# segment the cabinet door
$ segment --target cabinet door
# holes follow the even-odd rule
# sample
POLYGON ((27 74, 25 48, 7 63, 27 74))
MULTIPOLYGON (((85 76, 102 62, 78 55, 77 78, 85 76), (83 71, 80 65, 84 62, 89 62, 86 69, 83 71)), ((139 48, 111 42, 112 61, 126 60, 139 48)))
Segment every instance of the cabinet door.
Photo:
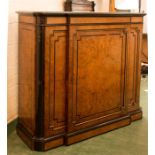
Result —
POLYGON ((46 27, 45 30, 45 95, 45 134, 47 137, 65 132, 65 114, 66 94, 66 82, 65 84, 66 76, 66 28, 65 26, 53 27, 55 26, 51 27, 46 27))
POLYGON ((140 76, 141 66, 141 53, 142 31, 142 25, 138 25, 134 24, 136 25, 132 25, 130 31, 130 43, 127 61, 127 68, 126 85, 126 91, 127 93, 126 100, 128 107, 128 111, 133 111, 138 109, 139 108, 139 104, 140 86, 140 82, 141 74, 140 76))
POLYGON ((129 29, 124 26, 114 25, 116 26, 100 26, 70 26, 69 55, 69 80, 68 103, 68 130, 69 132, 77 130, 114 119, 123 115, 126 113, 126 106, 124 102, 124 89, 125 69, 126 53, 128 41, 128 35, 127 30, 129 29))

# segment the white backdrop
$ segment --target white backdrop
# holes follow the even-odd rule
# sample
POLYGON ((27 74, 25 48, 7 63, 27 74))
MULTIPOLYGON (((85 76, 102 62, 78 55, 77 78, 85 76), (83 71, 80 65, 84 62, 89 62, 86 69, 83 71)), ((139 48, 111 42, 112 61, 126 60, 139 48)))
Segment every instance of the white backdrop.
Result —
POLYGON ((115 0, 115 2, 116 8, 121 9, 129 9, 133 10, 134 9, 138 9, 139 7, 139 0, 115 0))

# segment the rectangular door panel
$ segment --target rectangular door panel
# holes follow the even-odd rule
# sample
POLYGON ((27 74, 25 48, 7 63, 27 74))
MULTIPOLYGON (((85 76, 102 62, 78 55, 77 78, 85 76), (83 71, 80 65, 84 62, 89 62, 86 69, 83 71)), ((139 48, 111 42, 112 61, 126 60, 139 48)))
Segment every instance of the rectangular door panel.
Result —
POLYGON ((45 38, 46 36, 45 43, 46 47, 45 48, 45 135, 49 136, 57 134, 62 133, 65 131, 65 114, 66 94, 66 81, 65 83, 66 77, 66 27, 60 27, 60 29, 52 27, 47 27, 45 33, 45 38))
POLYGON ((128 110, 131 111, 135 110, 139 108, 139 101, 140 83, 140 71, 141 61, 140 57, 141 51, 142 48, 141 48, 142 26, 138 25, 140 26, 134 25, 136 26, 132 26, 130 32, 130 43, 128 55, 127 64, 127 75, 126 82, 127 96, 126 101, 128 106, 128 110))
POLYGON ((69 58, 73 60, 70 63, 70 72, 69 91, 70 97, 68 109, 69 113, 68 117, 69 127, 69 131, 73 131, 78 129, 83 128, 118 117, 125 113, 124 96, 124 89, 125 67, 125 63, 127 40, 127 34, 126 29, 122 28, 105 28, 101 29, 76 30, 76 29, 71 30, 72 36, 70 43, 70 56, 69 58))

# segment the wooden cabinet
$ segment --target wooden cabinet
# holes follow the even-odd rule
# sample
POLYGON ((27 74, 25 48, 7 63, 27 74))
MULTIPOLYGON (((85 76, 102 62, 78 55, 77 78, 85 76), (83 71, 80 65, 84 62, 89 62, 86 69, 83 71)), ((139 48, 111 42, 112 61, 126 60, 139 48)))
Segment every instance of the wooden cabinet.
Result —
POLYGON ((47 150, 64 144, 68 145, 88 138, 97 135, 107 132, 114 129, 128 125, 133 121, 142 118, 142 112, 139 103, 140 81, 140 60, 142 34, 143 18, 144 14, 134 13, 129 13, 125 14, 121 13, 64 13, 59 12, 55 13, 49 12, 19 12, 19 116, 17 128, 17 133, 31 149, 41 151, 47 150))

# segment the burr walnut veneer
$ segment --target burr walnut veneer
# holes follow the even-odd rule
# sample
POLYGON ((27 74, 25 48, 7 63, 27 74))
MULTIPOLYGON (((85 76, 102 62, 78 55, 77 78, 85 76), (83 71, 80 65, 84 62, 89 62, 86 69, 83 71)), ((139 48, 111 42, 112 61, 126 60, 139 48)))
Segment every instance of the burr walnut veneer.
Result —
POLYGON ((142 118, 142 112, 139 105, 140 83, 140 59, 142 38, 143 14, 139 13, 85 13, 53 12, 19 12, 19 116, 17 128, 17 133, 32 150, 44 151, 62 145, 69 145, 80 141, 109 131, 121 127, 129 125, 131 122, 142 118))

